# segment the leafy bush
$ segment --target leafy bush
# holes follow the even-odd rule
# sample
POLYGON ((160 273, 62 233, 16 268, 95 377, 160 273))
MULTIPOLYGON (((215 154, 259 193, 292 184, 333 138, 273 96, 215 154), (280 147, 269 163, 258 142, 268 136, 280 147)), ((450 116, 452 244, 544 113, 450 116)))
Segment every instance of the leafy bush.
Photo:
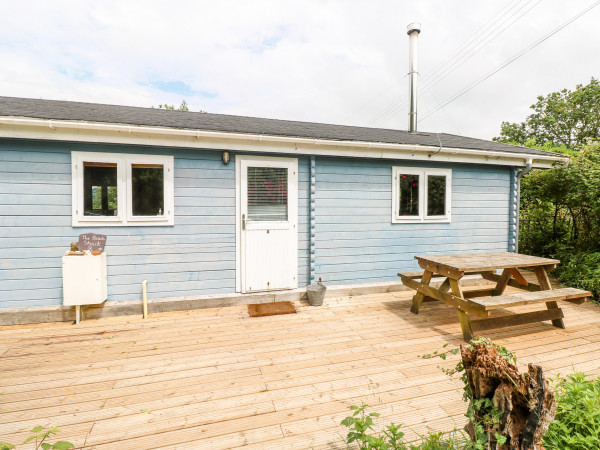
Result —
POLYGON ((470 441, 462 432, 454 431, 450 433, 433 432, 421 437, 421 443, 409 444, 404 441, 405 432, 400 431, 402 424, 396 425, 392 423, 384 427, 382 433, 370 434, 374 432, 373 419, 381 415, 375 412, 367 413, 368 406, 364 403, 360 406, 351 405, 350 409, 354 411, 352 415, 345 418, 341 423, 349 429, 345 442, 350 449, 350 444, 356 444, 360 450, 454 450, 475 448, 470 441))
POLYGON ((577 253, 568 253, 561 256, 561 263, 557 268, 555 272, 560 282, 568 286, 575 287, 587 290, 593 293, 595 299, 600 299, 600 252, 581 252, 577 253))
POLYGON ((567 167, 560 167, 549 170, 534 170, 523 178, 521 188, 521 196, 520 249, 533 254, 554 256, 558 253, 567 253, 572 250, 589 252, 600 249, 600 142, 594 142, 587 145, 572 157, 572 163, 567 167))
POLYGON ((562 379, 558 384, 555 392, 558 402, 557 413, 554 421, 551 425, 543 440, 544 447, 548 450, 584 450, 600 448, 600 377, 592 380, 587 379, 585 374, 579 372, 562 379))
POLYGON ((600 298, 600 141, 589 143, 574 155, 570 166, 546 170, 535 170, 523 178, 522 185, 519 249, 521 253, 550 257, 562 260, 555 273, 560 281, 566 285, 590 290, 596 299, 600 298))
MULTIPOLYGON (((23 442, 23 445, 35 441, 35 445, 34 449, 37 450, 41 448, 44 450, 67 450, 76 448, 72 443, 65 441, 59 441, 53 444, 45 442, 48 437, 61 431, 54 426, 46 429, 41 426, 36 426, 31 431, 32 434, 23 442)), ((15 448, 14 445, 4 442, 0 442, 0 450, 10 450, 15 448)))

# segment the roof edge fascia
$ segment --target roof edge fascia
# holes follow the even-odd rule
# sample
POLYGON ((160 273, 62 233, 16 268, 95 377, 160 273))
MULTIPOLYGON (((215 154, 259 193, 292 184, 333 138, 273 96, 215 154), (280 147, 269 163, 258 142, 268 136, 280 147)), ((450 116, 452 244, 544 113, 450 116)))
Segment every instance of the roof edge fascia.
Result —
POLYGON ((95 122, 59 120, 0 116, 0 137, 8 138, 90 142, 194 148, 200 150, 216 150, 247 151, 269 153, 284 153, 365 158, 406 159, 423 160, 443 162, 460 162, 499 165, 526 166, 527 160, 532 159, 534 168, 551 168, 556 162, 568 164, 569 159, 565 156, 532 154, 458 148, 357 141, 350 141, 226 132, 95 122))

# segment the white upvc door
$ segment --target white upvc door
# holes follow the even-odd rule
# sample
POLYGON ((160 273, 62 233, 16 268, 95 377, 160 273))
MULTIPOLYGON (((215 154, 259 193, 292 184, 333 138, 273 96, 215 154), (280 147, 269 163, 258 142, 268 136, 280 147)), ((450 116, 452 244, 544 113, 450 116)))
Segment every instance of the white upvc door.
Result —
POLYGON ((277 289, 291 289, 297 287, 298 235, 297 201, 298 193, 298 166, 297 159, 241 156, 236 156, 238 215, 238 287, 241 292, 265 291, 277 289))

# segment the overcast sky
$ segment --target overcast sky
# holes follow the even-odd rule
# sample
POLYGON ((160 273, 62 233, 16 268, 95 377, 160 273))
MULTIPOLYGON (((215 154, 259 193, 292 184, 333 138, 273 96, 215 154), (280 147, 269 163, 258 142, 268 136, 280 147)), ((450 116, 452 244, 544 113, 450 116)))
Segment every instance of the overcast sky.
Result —
POLYGON ((538 95, 589 83, 590 77, 600 77, 600 5, 447 106, 426 118, 428 113, 598 0, 444 0, 230 1, 82 1, 5 1, 0 19, 0 96, 11 96, 92 102, 150 107, 161 103, 178 104, 185 98, 192 109, 227 114, 403 129, 407 129, 408 57, 407 24, 420 21, 419 52, 420 91, 419 98, 419 130, 451 133, 488 139, 499 134, 501 121, 524 121, 538 95))

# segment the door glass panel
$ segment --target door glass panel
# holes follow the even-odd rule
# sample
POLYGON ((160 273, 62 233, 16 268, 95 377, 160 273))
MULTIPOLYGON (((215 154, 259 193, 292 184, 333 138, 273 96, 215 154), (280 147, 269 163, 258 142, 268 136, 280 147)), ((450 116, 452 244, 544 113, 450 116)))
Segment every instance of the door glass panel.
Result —
POLYGON ((427 216, 444 216, 446 213, 446 176, 429 175, 427 178, 427 216))
POLYGON ((256 221, 288 221, 288 168, 256 167, 248 167, 247 171, 248 177, 247 191, 248 201, 248 219, 256 221))
POLYGON ((399 210, 398 212, 399 216, 419 216, 419 175, 407 174, 399 174, 399 210))
POLYGON ((131 186, 132 192, 132 212, 134 216, 160 216, 164 215, 164 170, 163 165, 145 164, 132 164, 131 168, 132 176, 131 186))
POLYGON ((104 163, 84 162, 84 216, 115 216, 118 214, 117 193, 117 163, 104 163))

